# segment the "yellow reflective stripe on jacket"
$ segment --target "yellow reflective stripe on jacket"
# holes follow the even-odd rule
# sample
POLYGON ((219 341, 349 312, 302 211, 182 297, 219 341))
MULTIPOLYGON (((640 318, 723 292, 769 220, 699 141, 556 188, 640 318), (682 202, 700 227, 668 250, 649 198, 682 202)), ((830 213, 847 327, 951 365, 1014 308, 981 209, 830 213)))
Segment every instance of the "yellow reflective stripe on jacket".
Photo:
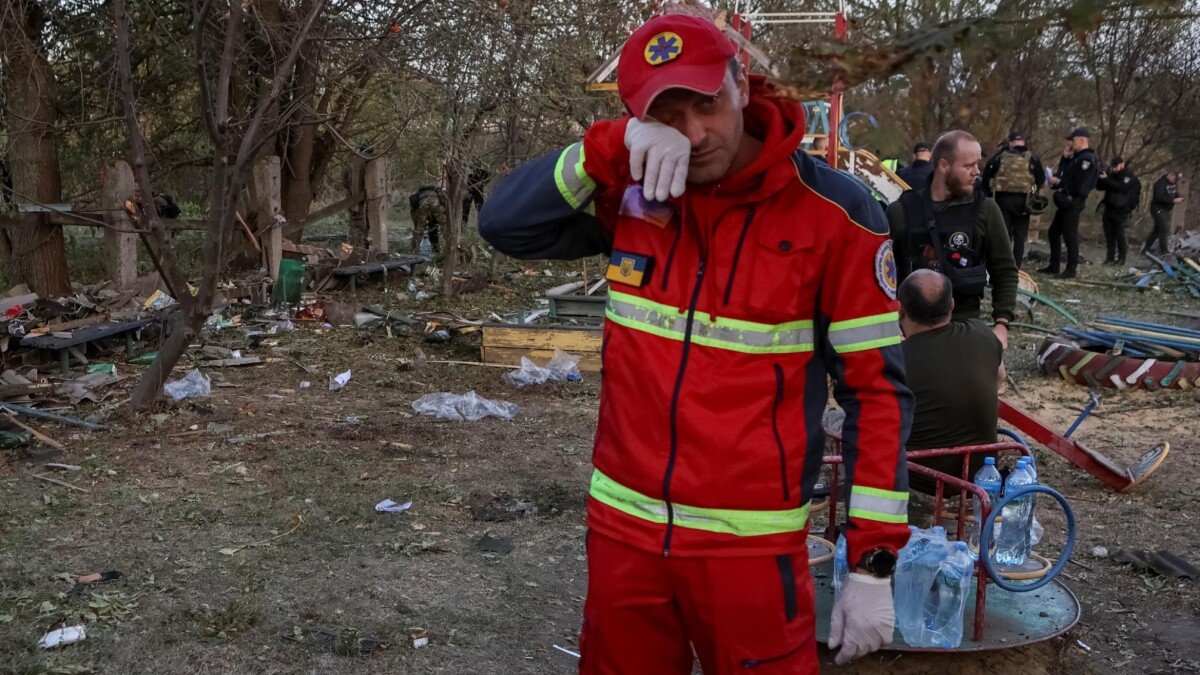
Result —
POLYGON ((582 142, 578 142, 567 147, 559 156, 555 170, 555 181, 560 193, 572 208, 579 209, 597 188, 596 184, 587 174, 584 169, 585 154, 582 142))
MULTIPOLYGON (((739 536, 756 536, 800 532, 807 524, 809 513, 809 504, 794 509, 770 511, 720 509, 689 506, 672 502, 673 524, 680 527, 739 536)), ((640 519, 665 525, 668 521, 667 503, 644 495, 619 484, 598 470, 594 470, 589 494, 597 500, 613 508, 640 519)))
MULTIPOLYGON (((813 322, 808 320, 790 322, 779 324, 765 324, 733 319, 715 318, 704 312, 695 312, 691 324, 691 341, 697 344, 739 352, 760 354, 775 353, 796 353, 813 351, 813 322)), ((688 327, 688 316, 678 308, 617 291, 609 290, 605 317, 617 324, 669 339, 683 341, 688 327)))
POLYGON ((871 520, 888 523, 908 523, 907 512, 908 493, 861 486, 856 485, 851 488, 848 513, 849 517, 871 520))
POLYGON ((897 311, 850 320, 831 323, 829 329, 829 341, 837 353, 847 353, 900 344, 901 336, 897 311))

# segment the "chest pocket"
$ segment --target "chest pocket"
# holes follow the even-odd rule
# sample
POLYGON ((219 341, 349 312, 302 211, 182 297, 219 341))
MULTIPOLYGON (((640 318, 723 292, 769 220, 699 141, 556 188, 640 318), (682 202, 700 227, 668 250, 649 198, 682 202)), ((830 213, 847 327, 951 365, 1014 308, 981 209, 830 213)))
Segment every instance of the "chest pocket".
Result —
POLYGON ((815 280, 821 272, 815 253, 815 231, 811 228, 802 228, 793 220, 781 221, 777 218, 766 218, 752 210, 747 215, 734 252, 734 258, 724 290, 723 306, 746 310, 748 320, 764 323, 776 323, 811 318, 816 290, 815 280))

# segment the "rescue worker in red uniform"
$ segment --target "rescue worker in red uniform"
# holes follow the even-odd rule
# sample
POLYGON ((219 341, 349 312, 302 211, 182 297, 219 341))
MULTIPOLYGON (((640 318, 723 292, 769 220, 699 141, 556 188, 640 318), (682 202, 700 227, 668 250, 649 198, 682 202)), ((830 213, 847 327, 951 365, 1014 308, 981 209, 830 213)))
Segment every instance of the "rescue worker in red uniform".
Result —
POLYGON ((574 258, 608 252, 610 285, 602 350, 604 370, 587 513, 589 585, 581 637, 581 674, 689 675, 696 655, 705 673, 817 674, 813 588, 805 549, 809 506, 822 461, 829 377, 846 418, 843 434, 849 497, 847 541, 853 571, 832 614, 830 643, 840 664, 891 643, 894 618, 889 580, 898 550, 907 542, 907 476, 903 453, 914 404, 905 384, 895 299, 896 267, 883 214, 856 181, 811 158, 801 148, 805 128, 801 105, 774 96, 763 79, 748 76, 725 33, 696 16, 666 15, 652 19, 633 33, 620 54, 617 85, 630 116, 591 125, 582 141, 515 170, 485 204, 478 223, 483 237, 501 251, 523 259, 574 258))

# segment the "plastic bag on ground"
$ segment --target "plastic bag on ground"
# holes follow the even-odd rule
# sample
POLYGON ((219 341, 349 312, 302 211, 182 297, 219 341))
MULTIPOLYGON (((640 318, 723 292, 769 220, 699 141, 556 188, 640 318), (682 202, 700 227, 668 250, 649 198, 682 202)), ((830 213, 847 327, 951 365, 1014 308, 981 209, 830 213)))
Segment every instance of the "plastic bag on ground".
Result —
POLYGON ((211 380, 198 370, 194 369, 181 379, 164 385, 164 392, 174 400, 179 401, 191 398, 207 398, 211 392, 211 380))
POLYGON ((505 374, 504 379, 519 388, 534 384, 543 384, 549 381, 577 381, 581 379, 580 373, 577 366, 579 357, 556 349, 553 358, 544 366, 539 366, 527 357, 521 357, 521 368, 505 374))
POLYGON ((418 413, 436 416, 440 420, 460 421, 464 419, 474 421, 490 416, 508 420, 513 419, 519 409, 517 405, 506 401, 493 401, 480 396, 473 390, 463 394, 457 394, 442 392, 425 395, 413 402, 412 406, 418 413))

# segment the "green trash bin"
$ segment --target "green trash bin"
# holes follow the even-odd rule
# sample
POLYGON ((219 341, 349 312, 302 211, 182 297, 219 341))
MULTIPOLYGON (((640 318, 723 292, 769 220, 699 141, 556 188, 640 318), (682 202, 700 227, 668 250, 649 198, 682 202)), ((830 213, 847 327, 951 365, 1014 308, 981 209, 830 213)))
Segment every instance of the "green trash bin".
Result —
POLYGON ((299 304, 304 286, 305 274, 305 265, 301 260, 283 259, 280 263, 279 275, 274 288, 274 299, 276 303, 287 305, 294 305, 299 304))

